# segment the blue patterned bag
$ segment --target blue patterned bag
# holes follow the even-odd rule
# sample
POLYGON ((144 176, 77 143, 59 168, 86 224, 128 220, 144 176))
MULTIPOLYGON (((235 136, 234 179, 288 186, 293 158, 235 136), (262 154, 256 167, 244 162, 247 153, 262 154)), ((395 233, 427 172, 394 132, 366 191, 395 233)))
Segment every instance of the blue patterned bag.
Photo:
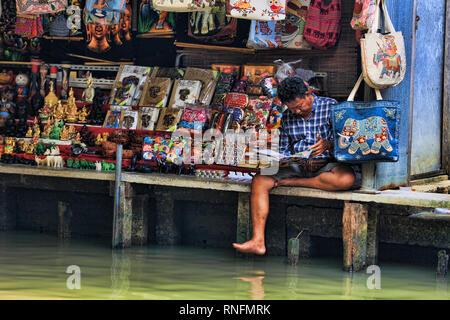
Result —
POLYGON ((331 118, 334 136, 334 155, 338 162, 342 162, 359 163, 371 161, 396 162, 399 158, 398 146, 399 140, 399 131, 400 111, 399 102, 395 101, 382 100, 381 93, 376 89, 377 100, 370 102, 353 102, 355 95, 363 79, 362 75, 350 95, 347 101, 333 107, 331 114, 331 118))

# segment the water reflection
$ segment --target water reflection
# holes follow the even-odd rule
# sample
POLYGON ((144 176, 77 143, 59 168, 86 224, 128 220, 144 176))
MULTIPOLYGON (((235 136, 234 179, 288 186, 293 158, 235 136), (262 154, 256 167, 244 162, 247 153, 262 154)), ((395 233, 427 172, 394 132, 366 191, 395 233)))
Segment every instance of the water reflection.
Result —
POLYGON ((131 261, 130 255, 127 249, 113 249, 112 252, 111 275, 111 286, 112 292, 110 298, 111 300, 118 299, 122 299, 127 298, 130 287, 131 261))
POLYGON ((265 294, 264 288, 263 285, 264 274, 265 274, 263 270, 257 270, 252 273, 255 275, 251 275, 235 277, 233 278, 236 279, 241 280, 245 282, 250 283, 251 287, 249 291, 250 292, 251 300, 264 300, 265 294))

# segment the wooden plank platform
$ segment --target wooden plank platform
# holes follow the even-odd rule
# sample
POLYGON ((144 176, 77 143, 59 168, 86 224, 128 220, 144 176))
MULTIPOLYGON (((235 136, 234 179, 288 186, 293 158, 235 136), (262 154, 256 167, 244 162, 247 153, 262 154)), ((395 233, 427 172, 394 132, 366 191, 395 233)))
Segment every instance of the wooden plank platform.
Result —
MULTIPOLYGON (((382 204, 398 205, 435 208, 450 208, 450 195, 446 194, 392 190, 383 191, 377 194, 367 194, 348 191, 340 192, 330 192, 316 189, 297 187, 281 187, 270 191, 273 195, 314 198, 336 200, 370 203, 371 202, 382 204)), ((187 188, 205 189, 223 191, 249 193, 251 190, 250 182, 243 182, 230 180, 208 179, 189 176, 180 176, 154 173, 150 174, 132 173, 122 172, 122 182, 137 184, 187 188)), ((0 165, 0 173, 10 174, 29 175, 76 179, 81 179, 109 181, 114 181, 115 177, 115 172, 100 172, 87 170, 61 169, 42 168, 19 165, 0 165)))

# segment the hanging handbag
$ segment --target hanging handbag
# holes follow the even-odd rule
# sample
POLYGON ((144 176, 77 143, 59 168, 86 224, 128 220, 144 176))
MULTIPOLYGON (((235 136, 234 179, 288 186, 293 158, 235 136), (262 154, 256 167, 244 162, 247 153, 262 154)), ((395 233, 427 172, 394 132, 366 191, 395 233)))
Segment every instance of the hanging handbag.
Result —
POLYGON ((286 6, 287 0, 263 0, 265 1, 257 0, 226 0, 227 8, 227 14, 232 17, 236 18, 265 21, 282 20, 286 19, 285 18, 286 6))
POLYGON ((274 48, 282 47, 281 21, 262 21, 252 20, 248 39, 247 43, 247 47, 257 49, 268 48, 266 49, 274 48))
POLYGON ((326 50, 336 45, 338 40, 341 28, 340 22, 341 16, 341 0, 311 0, 306 20, 305 29, 303 36, 306 41, 312 46, 317 49, 326 50))
POLYGON ((377 0, 355 0, 355 5, 353 15, 351 22, 351 27, 355 30, 368 30, 372 28, 374 22, 377 5, 377 0))
POLYGON ((359 87, 364 77, 361 75, 349 96, 347 101, 333 107, 331 114, 331 119, 334 137, 334 157, 340 162, 359 163, 371 161, 396 162, 399 158, 399 152, 398 148, 399 140, 399 135, 400 109, 399 102, 395 101, 382 100, 381 92, 377 89, 375 89, 378 100, 369 102, 354 102, 354 98, 359 87))
POLYGON ((65 10, 68 4, 68 0, 50 0, 46 1, 34 0, 16 0, 16 12, 18 16, 22 14, 31 14, 35 15, 40 14, 53 14, 65 10))
POLYGON ((381 89, 397 86, 403 80, 406 72, 406 61, 404 41, 402 32, 396 31, 389 16, 385 2, 385 0, 377 0, 377 12, 375 15, 375 21, 370 32, 366 34, 361 40, 361 47, 362 69, 365 82, 372 88, 381 89), (385 29, 386 33, 377 32, 380 16, 380 4, 383 8, 384 16, 386 25, 385 29))
POLYGON ((293 49, 311 49, 311 46, 305 41, 303 36, 305 28, 308 10, 311 0, 289 0, 287 9, 286 18, 282 23, 282 39, 283 47, 293 49))
POLYGON ((155 10, 171 12, 182 12, 203 11, 210 11, 215 4, 215 0, 152 0, 153 7, 155 10))

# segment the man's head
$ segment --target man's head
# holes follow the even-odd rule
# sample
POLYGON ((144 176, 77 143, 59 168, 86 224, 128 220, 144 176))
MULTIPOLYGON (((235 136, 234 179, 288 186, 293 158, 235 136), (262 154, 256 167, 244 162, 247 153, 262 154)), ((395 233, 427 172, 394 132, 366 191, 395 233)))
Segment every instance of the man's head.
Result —
POLYGON ((299 77, 294 76, 285 79, 278 87, 278 96, 282 103, 285 104, 292 113, 300 115, 304 117, 308 116, 311 113, 314 101, 314 98, 309 91, 303 80, 299 77))

